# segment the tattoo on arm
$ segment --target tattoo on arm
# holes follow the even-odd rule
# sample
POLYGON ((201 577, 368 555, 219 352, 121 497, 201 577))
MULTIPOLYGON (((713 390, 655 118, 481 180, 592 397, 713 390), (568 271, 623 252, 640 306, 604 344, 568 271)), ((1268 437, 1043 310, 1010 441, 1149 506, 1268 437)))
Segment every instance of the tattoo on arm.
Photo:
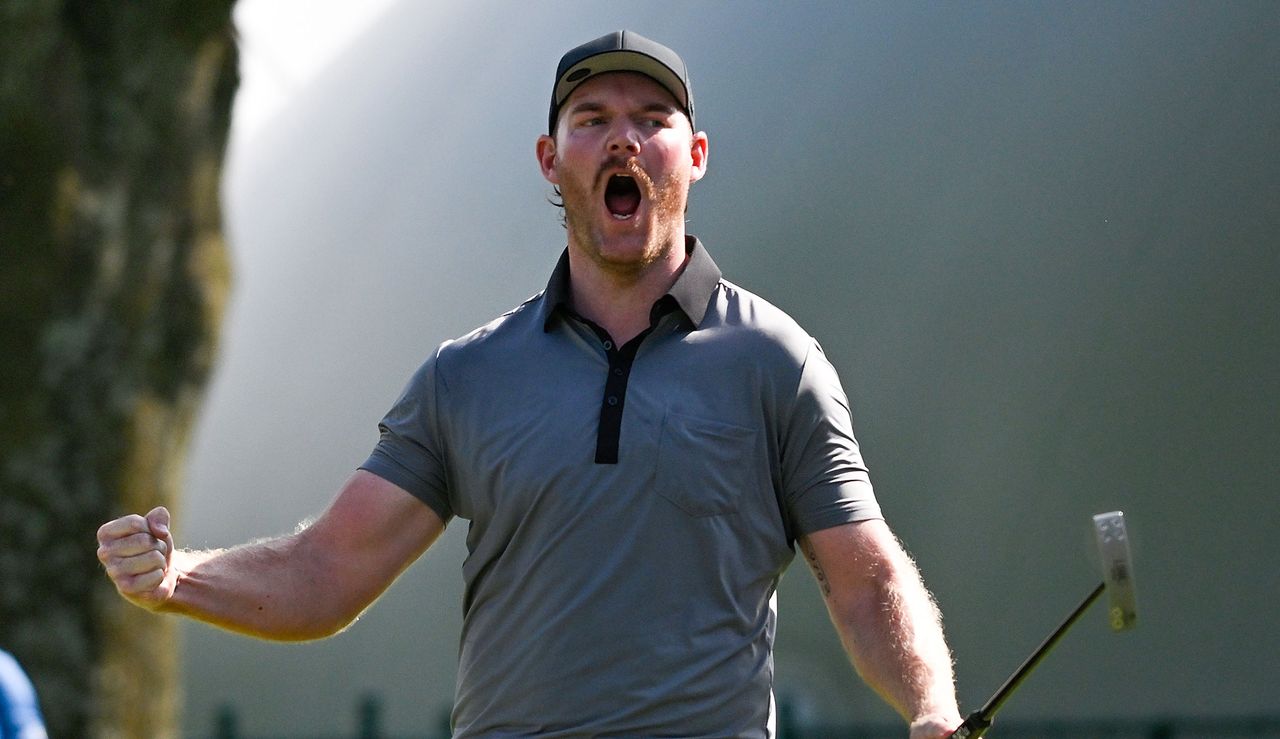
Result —
POLYGON ((811 542, 806 538, 800 541, 802 550, 814 574, 824 598, 831 596, 831 587, 826 575, 820 564, 815 550, 811 542))

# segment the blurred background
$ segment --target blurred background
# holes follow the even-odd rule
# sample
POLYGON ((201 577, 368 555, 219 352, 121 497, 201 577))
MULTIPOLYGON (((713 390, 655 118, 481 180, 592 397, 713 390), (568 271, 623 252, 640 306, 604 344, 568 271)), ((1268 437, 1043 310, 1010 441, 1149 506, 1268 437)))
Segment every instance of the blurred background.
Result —
MULTIPOLYGON (((1275 631, 1280 552, 1274 541, 1280 435, 1280 11, 1274 2, 877 3, 851 2, 321 2, 241 0, 236 6, 241 75, 222 181, 223 222, 234 276, 214 372, 194 428, 175 529, 181 546, 224 546, 287 531, 322 508, 374 445, 378 421, 415 368, 438 343, 489 320, 542 288, 565 239, 533 156, 559 54, 604 32, 628 27, 677 49, 690 66, 700 125, 710 136, 709 175, 692 192, 689 222, 729 279, 775 302, 815 335, 841 373, 885 515, 917 560, 945 615, 964 710, 976 708, 1098 580, 1089 516, 1123 508, 1134 540, 1140 627, 1112 635, 1100 608, 1087 616, 1003 710, 1001 722, 1110 721, 1145 727, 1188 718, 1206 736, 1280 735, 1280 640, 1275 631)), ((451 699, 460 615, 464 525, 458 523, 347 633, 317 644, 257 643, 194 624, 181 625, 182 733, 199 737, 232 725, 246 735, 295 737, 349 734, 374 710, 382 732, 406 736, 438 733, 451 699)), ((797 564, 781 584, 776 690, 795 725, 892 724, 896 719, 849 668, 806 568, 797 564)))

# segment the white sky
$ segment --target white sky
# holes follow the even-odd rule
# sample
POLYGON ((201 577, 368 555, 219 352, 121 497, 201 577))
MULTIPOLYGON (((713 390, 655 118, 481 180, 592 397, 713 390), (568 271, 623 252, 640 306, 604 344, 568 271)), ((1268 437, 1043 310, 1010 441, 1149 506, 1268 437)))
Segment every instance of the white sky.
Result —
POLYGON ((240 0, 235 6, 234 17, 241 39, 240 48, 242 77, 234 111, 234 135, 248 140, 285 105, 291 96, 304 87, 396 1, 394 0, 269 0, 240 0))

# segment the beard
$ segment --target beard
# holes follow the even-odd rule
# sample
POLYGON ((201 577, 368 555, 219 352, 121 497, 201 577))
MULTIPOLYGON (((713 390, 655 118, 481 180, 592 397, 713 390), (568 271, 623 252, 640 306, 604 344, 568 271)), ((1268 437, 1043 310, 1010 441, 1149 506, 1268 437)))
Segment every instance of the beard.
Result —
POLYGON ((675 247, 684 248, 684 243, 678 243, 679 226, 683 223, 688 187, 677 173, 671 173, 658 180, 653 180, 633 158, 613 158, 602 163, 594 177, 587 181, 562 169, 560 192, 563 203, 566 228, 570 235, 570 242, 575 244, 602 269, 619 276, 637 276, 650 266, 666 258, 675 247), (642 195, 642 201, 648 205, 647 221, 635 220, 628 223, 634 230, 633 238, 643 238, 643 244, 637 249, 624 249, 619 252, 609 248, 612 237, 607 234, 602 218, 610 218, 601 206, 608 177, 622 169, 633 178, 642 195))

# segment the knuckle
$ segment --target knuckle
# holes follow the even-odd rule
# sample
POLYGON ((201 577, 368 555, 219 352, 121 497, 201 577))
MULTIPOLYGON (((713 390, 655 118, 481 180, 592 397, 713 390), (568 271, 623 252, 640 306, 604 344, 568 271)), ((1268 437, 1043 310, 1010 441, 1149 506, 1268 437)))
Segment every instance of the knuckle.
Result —
POLYGON ((149 534, 143 533, 135 533, 117 540, 118 551, 121 556, 125 556, 136 555, 154 548, 154 539, 149 534))
POLYGON ((133 576, 137 576, 154 570, 163 562, 158 563, 153 551, 137 555, 128 559, 126 571, 133 576))
POLYGON ((97 537, 100 542, 104 542, 126 537, 138 532, 147 530, 145 519, 137 514, 132 514, 114 519, 103 524, 97 529, 97 537))
POLYGON ((137 595, 138 591, 136 587, 136 578, 132 577, 122 576, 114 580, 114 582, 119 593, 127 597, 133 597, 137 595))
POLYGON ((105 572, 109 579, 119 587, 127 577, 122 570, 118 560, 111 560, 105 564, 105 572))

